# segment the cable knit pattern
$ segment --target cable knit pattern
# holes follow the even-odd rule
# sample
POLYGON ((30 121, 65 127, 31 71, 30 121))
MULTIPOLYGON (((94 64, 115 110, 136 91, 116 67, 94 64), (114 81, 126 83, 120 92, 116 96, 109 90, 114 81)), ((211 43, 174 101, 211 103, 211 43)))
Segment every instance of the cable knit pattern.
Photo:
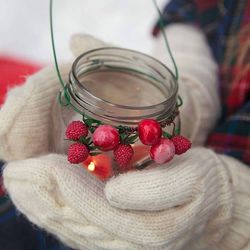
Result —
MULTIPOLYGON (((215 124, 220 113, 220 106, 217 85, 217 66, 208 47, 205 37, 199 29, 191 25, 179 24, 175 24, 169 26, 166 30, 172 52, 176 61, 179 71, 179 92, 183 100, 183 105, 181 108, 182 133, 191 139, 194 145, 199 145, 203 144, 208 134, 215 124)), ((168 55, 162 35, 156 42, 153 54, 155 57, 162 61, 172 69, 172 63, 168 55)))
MULTIPOLYGON (((115 242, 119 242, 117 249, 135 249, 139 249, 143 246, 148 249, 179 249, 193 237, 200 234, 209 220, 211 220, 218 209, 220 203, 225 202, 230 216, 230 198, 227 191, 225 197, 218 194, 223 190, 222 185, 227 185, 222 180, 218 171, 218 162, 205 150, 204 155, 200 149, 196 154, 203 155, 202 159, 208 161, 211 168, 207 173, 200 171, 200 175, 197 174, 196 179, 192 186, 193 192, 192 199, 180 204, 178 208, 172 207, 155 212, 145 211, 121 210, 114 207, 110 207, 103 193, 104 184, 84 171, 82 168, 72 167, 63 156, 51 155, 39 158, 10 163, 4 171, 4 183, 12 199, 18 208, 22 212, 33 222, 50 231, 55 233, 66 242, 64 238, 65 231, 71 231, 71 239, 78 244, 78 248, 84 246, 91 247, 87 244, 83 245, 82 241, 91 240, 97 247, 106 244, 106 248, 102 246, 102 249, 110 249, 115 242), (177 247, 175 241, 179 242, 177 247), (78 236, 82 239, 80 242, 78 236)), ((173 162, 172 171, 178 170, 180 167, 184 168, 183 175, 192 176, 194 170, 191 164, 193 152, 185 156, 186 166, 182 164, 181 157, 173 162)), ((185 182, 183 178, 183 186, 189 186, 185 182)), ((229 216, 225 216, 222 220, 228 220, 229 216)), ((165 167, 159 167, 163 172, 165 167)), ((185 180, 189 183, 189 177, 185 180)), ((157 183, 157 179, 153 180, 157 183)))
MULTIPOLYGON (((17 208, 29 218, 29 220, 60 238, 67 245, 76 249, 112 249, 181 250, 249 250, 250 196, 249 182, 250 178, 249 169, 241 163, 226 156, 220 156, 207 149, 201 148, 193 148, 183 155, 175 157, 173 161, 163 166, 153 167, 146 170, 130 172, 111 179, 106 185, 88 173, 83 167, 70 165, 65 156, 57 154, 38 155, 49 153, 52 149, 62 153, 61 146, 55 147, 54 142, 62 133, 61 125, 63 115, 59 105, 55 105, 55 97, 59 87, 54 71, 47 69, 31 77, 23 87, 10 93, 5 104, 0 112, 0 155, 8 160, 17 160, 7 164, 3 174, 5 187, 17 208)), ((184 98, 183 131, 190 136, 195 144, 201 144, 217 117, 218 99, 216 92, 216 67, 206 46, 205 40, 198 30, 185 25, 176 25, 168 30, 171 44, 180 69, 180 90, 184 98), (184 39, 187 47, 183 50, 181 44, 184 39)), ((86 48, 99 47, 101 42, 88 37, 85 44, 84 37, 78 37, 72 44, 76 54, 84 52, 86 48)), ((62 68, 63 75, 68 73, 69 67, 62 68)))

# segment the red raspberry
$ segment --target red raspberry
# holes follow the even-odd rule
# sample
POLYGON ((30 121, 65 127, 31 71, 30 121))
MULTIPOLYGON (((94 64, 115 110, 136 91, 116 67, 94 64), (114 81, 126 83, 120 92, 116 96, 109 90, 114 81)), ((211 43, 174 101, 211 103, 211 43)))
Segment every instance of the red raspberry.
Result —
POLYGON ((70 163, 77 164, 81 163, 87 159, 89 154, 89 150, 87 146, 83 144, 79 143, 75 143, 71 145, 68 150, 68 160, 70 163))
POLYGON ((142 143, 146 145, 153 145, 157 143, 160 139, 162 135, 162 129, 160 125, 156 120, 150 119, 145 119, 140 122, 138 126, 138 131, 139 137, 142 143))
POLYGON ((150 155, 153 160, 157 163, 159 164, 163 164, 169 161, 174 157, 175 153, 175 149, 174 145, 172 141, 166 138, 161 138, 159 142, 151 147, 150 151, 150 155))
POLYGON ((68 126, 65 134, 68 139, 75 140, 79 140, 81 136, 82 136, 86 137, 88 134, 88 129, 86 125, 83 122, 79 121, 72 121, 68 126))
POLYGON ((98 147, 100 150, 104 151, 108 151, 113 149, 119 144, 120 138, 118 131, 113 127, 109 125, 101 125, 94 131, 93 136, 93 141, 94 145, 98 147))
POLYGON ((121 170, 125 171, 134 154, 134 151, 131 145, 127 144, 120 144, 115 148, 114 153, 114 158, 117 163, 121 168, 121 170))
POLYGON ((175 153, 178 155, 185 153, 187 150, 191 148, 191 144, 190 140, 183 136, 179 135, 178 135, 176 136, 175 136, 171 139, 175 147, 175 153))

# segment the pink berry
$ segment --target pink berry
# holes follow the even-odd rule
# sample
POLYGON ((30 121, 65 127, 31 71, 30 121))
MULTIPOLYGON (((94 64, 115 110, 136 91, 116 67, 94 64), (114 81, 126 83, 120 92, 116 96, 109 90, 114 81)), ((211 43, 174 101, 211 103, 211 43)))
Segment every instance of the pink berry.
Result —
POLYGON ((120 139, 118 131, 113 127, 109 125, 101 125, 94 131, 93 136, 93 141, 94 145, 98 147, 100 150, 104 151, 108 151, 114 149, 119 143, 120 139))
POLYGON ((72 121, 68 126, 65 134, 68 139, 75 140, 79 140, 81 136, 82 136, 86 137, 88 134, 88 129, 86 125, 83 122, 79 121, 72 121))
POLYGON ((83 144, 79 143, 75 143, 71 145, 70 146, 68 150, 68 160, 70 163, 77 164, 81 163, 87 159, 89 154, 89 150, 87 146, 83 144))
POLYGON ((171 139, 175 147, 175 153, 178 155, 185 153, 187 150, 191 148, 191 142, 185 137, 180 135, 176 135, 178 136, 175 136, 171 139))
POLYGON ((175 149, 174 145, 172 141, 166 138, 161 138, 159 142, 151 147, 150 151, 150 155, 151 157, 156 163, 161 164, 165 163, 169 161, 174 157, 175 153, 175 149))
POLYGON ((138 131, 139 137, 142 143, 146 145, 153 145, 157 143, 160 139, 162 135, 162 129, 160 125, 156 120, 150 119, 145 119, 140 122, 138 126, 138 131))
POLYGON ((127 167, 131 160, 134 154, 134 151, 131 145, 127 144, 120 144, 115 148, 114 153, 114 158, 117 163, 121 169, 123 171, 127 170, 127 167))

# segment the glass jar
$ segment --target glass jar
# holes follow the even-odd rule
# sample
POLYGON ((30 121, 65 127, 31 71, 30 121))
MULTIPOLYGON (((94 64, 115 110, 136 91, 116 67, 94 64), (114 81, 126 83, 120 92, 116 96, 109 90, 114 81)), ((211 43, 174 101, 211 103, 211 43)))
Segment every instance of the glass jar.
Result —
MULTIPOLYGON (((178 85, 172 72, 163 64, 154 58, 139 52, 121 48, 107 47, 89 51, 81 55, 74 61, 67 85, 67 89, 71 104, 79 111, 90 117, 100 121, 106 125, 136 127, 141 120, 146 119, 155 119, 159 122, 166 123, 163 130, 172 134, 173 129, 177 128, 179 120, 177 113, 178 85), (169 120, 174 122, 168 122, 169 120)), ((120 171, 113 159, 112 152, 103 152, 98 156, 94 156, 83 164, 87 169, 91 171, 99 177, 105 179, 120 171), (111 170, 107 170, 105 178, 103 172, 107 166, 99 166, 99 171, 95 159, 99 158, 100 165, 106 163, 111 166, 111 170)), ((149 147, 141 144, 139 140, 132 145, 135 152, 131 164, 132 168, 140 169, 150 164, 149 147)))

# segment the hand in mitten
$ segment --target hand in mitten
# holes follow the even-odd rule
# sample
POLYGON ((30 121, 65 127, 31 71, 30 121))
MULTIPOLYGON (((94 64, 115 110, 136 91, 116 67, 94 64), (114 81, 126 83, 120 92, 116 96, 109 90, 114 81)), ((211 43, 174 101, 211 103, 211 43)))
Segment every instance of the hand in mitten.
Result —
POLYGON ((199 148, 191 150, 183 156, 177 157, 169 164, 141 171, 129 172, 112 179, 106 184, 89 175, 82 167, 78 166, 73 167, 67 162, 66 157, 59 155, 51 155, 9 163, 4 171, 4 184, 17 208, 36 224, 59 237, 66 244, 77 249, 127 249, 164 249, 169 250, 186 249, 190 250, 219 249, 235 250, 248 249, 250 222, 249 218, 250 196, 248 185, 250 178, 249 170, 237 161, 227 157, 219 156, 207 149, 199 148))
MULTIPOLYGON (((191 139, 194 146, 204 144, 208 134, 214 126, 220 114, 220 110, 219 93, 217 80, 218 72, 217 73, 218 67, 213 57, 206 40, 205 36, 198 28, 193 25, 181 24, 175 24, 168 26, 165 30, 169 40, 170 46, 178 67, 180 77, 179 78, 179 93, 183 100, 183 104, 180 110, 180 114, 182 125, 182 134, 191 139)), ((171 67, 172 63, 169 56, 166 52, 166 46, 163 37, 161 36, 157 40, 154 48, 153 55, 168 66, 171 67)))
MULTIPOLYGON (((169 170, 164 166, 146 170, 143 178, 155 173, 164 174, 160 171, 171 171, 175 168, 179 170, 173 173, 170 182, 177 186, 182 186, 181 180, 183 180, 187 189, 176 189, 176 194, 172 188, 173 201, 163 201, 157 188, 155 194, 162 201, 157 203, 155 198, 152 203, 158 204, 141 210, 140 200, 136 205, 124 196, 124 200, 118 200, 122 189, 115 190, 120 179, 126 180, 126 176, 133 179, 133 174, 144 174, 144 171, 140 172, 128 173, 110 181, 105 190, 107 197, 111 204, 106 200, 103 190, 105 186, 102 182, 91 176, 79 166, 70 166, 64 156, 55 154, 36 157, 39 155, 44 154, 55 148, 54 134, 61 134, 51 128, 62 128, 56 122, 60 120, 60 108, 55 104, 54 109, 52 104, 57 102, 52 98, 53 102, 46 108, 48 116, 44 116, 50 125, 48 134, 44 137, 39 127, 33 125, 37 119, 31 119, 30 129, 26 129, 24 120, 12 131, 10 127, 15 127, 15 117, 19 117, 18 112, 8 118, 9 123, 9 133, 0 133, 7 143, 7 148, 1 144, 0 150, 1 154, 12 160, 24 159, 31 156, 35 158, 8 163, 4 171, 4 180, 5 186, 18 209, 24 213, 31 221, 53 233, 69 246, 79 249, 86 247, 94 249, 195 249, 189 247, 192 241, 197 241, 201 250, 206 245, 217 244, 222 236, 226 234, 222 225, 230 224, 231 212, 231 206, 230 178, 226 168, 221 166, 221 161, 213 153, 209 151, 203 155, 198 149, 190 151, 187 155, 175 159, 171 164, 169 170), (173 176, 181 172, 182 165, 185 170, 187 174, 190 167, 194 172, 193 176, 185 175, 180 181, 173 176), (36 150, 28 148, 27 139, 29 137, 38 139, 41 145, 35 146, 36 150), (218 236, 206 239, 207 232, 213 228, 218 226, 218 236), (207 168, 199 170, 198 163, 202 166, 204 162, 208 162, 212 169, 210 172, 207 168), (192 154, 198 155, 202 159, 193 167, 192 154), (226 211, 225 216, 215 216, 221 211, 226 211), (14 139, 16 135, 20 136, 20 145, 14 139), (209 184, 209 191, 204 183, 214 184, 216 188, 209 184), (204 192, 204 196, 196 196, 199 191, 204 192), (203 209, 203 203, 207 204, 207 209, 203 209), (54 125, 49 117, 55 118, 54 125), (214 183, 209 182, 209 178, 214 179, 214 183), (197 189, 193 188, 199 182, 197 189), (212 226, 207 225, 210 220, 212 226), (48 146, 43 148, 43 143, 48 146), (188 230, 189 225, 192 230, 188 230)), ((143 194, 147 201, 143 204, 148 204, 153 195, 143 194)), ((41 73, 44 80, 39 83, 44 85, 49 79, 41 73)), ((26 108, 32 107, 37 111, 37 105, 29 103, 26 108)), ((4 109, 11 111, 15 105, 9 105, 4 109)), ((155 181, 155 187, 163 183, 155 181)), ((202 113, 198 109, 197 117, 202 113)), ((191 127, 187 130, 193 134, 191 127)), ((189 99, 187 95, 187 102, 192 103, 189 99)), ((26 100, 32 99, 30 95, 26 100)), ((193 112, 197 109, 190 108, 193 112)), ((55 82, 58 83, 54 74, 55 82)), ((186 126, 184 121, 184 132, 186 126)), ((121 181, 121 188, 124 186, 121 181)), ((26 114, 30 118, 30 113, 26 114)))
POLYGON ((188 249, 192 250, 197 249, 201 250, 208 249, 223 249, 232 250, 249 249, 250 231, 250 192, 248 187, 250 182, 250 172, 247 166, 229 157, 225 156, 217 155, 210 150, 203 148, 196 148, 191 150, 184 155, 174 159, 173 161, 165 166, 158 167, 142 171, 130 172, 119 176, 110 180, 105 187, 105 194, 111 205, 117 208, 140 212, 149 211, 153 214, 157 215, 161 214, 164 226, 160 224, 157 226, 163 230, 159 235, 164 235, 165 239, 165 249, 188 249))
MULTIPOLYGON (((62 110, 58 102, 57 97, 60 86, 54 67, 47 67, 36 74, 28 78, 26 82, 23 86, 14 88, 9 93, 5 103, 0 111, 0 158, 7 161, 23 159, 36 156, 50 152, 63 152, 63 140, 58 141, 64 130, 63 123, 63 117, 62 110)), ((92 48, 103 47, 104 43, 90 36, 84 35, 74 35, 71 41, 71 49, 76 56, 92 48)), ((61 74, 66 81, 71 67, 70 63, 60 66, 61 74)))

